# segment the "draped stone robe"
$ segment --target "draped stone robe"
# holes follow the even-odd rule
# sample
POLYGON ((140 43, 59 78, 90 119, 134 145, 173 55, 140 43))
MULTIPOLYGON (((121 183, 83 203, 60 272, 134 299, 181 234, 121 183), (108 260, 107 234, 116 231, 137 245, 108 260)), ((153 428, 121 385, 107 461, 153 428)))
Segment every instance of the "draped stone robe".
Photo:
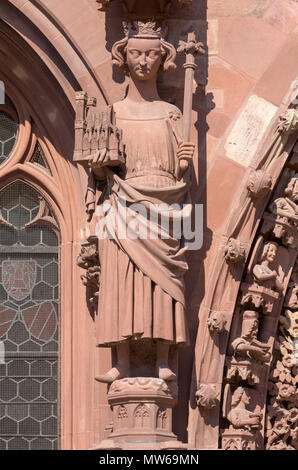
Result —
POLYGON ((125 116, 122 109, 121 114, 117 112, 117 103, 114 107, 117 127, 122 130, 126 157, 126 176, 121 178, 111 170, 108 171, 105 199, 111 206, 104 218, 109 238, 99 239, 99 255, 101 267, 98 313, 96 328, 97 346, 111 346, 126 340, 158 339, 173 344, 185 344, 189 341, 185 313, 184 283, 183 277, 188 268, 184 256, 183 239, 174 236, 171 224, 180 217, 183 204, 189 204, 188 184, 184 181, 178 182, 175 176, 178 162, 176 154, 178 142, 180 138, 181 114, 177 108, 167 103, 163 103, 161 113, 148 119, 142 119, 125 116), (123 233, 128 227, 128 220, 121 209, 124 200, 128 206, 139 202, 146 210, 145 215, 138 215, 138 223, 143 233, 148 233, 149 225, 159 237, 124 237, 123 233), (149 216, 149 210, 163 203, 181 205, 173 211, 168 212, 170 219, 170 227, 167 238, 161 238, 162 229, 160 218, 156 217, 154 223, 149 216))

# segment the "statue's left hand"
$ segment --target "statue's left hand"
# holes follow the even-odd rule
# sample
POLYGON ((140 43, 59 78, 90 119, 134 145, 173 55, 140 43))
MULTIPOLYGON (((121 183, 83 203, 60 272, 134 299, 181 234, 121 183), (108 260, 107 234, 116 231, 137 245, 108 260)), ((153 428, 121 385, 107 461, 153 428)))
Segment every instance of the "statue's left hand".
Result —
POLYGON ((180 142, 178 146, 177 155, 178 161, 179 159, 179 165, 178 180, 180 180, 185 172, 188 168, 189 167, 189 163, 193 158, 195 147, 195 145, 191 142, 180 142))

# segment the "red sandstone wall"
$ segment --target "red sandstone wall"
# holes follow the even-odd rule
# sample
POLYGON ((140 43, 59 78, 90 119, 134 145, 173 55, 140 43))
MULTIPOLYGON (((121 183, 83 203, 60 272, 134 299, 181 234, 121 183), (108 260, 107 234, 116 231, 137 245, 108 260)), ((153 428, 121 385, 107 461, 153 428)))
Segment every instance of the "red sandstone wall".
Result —
MULTIPOLYGON (((251 160, 242 160, 250 139, 242 141, 243 127, 233 129, 236 121, 240 119, 251 95, 266 100, 258 118, 261 122, 262 132, 256 133, 253 144, 257 148, 269 131, 272 121, 298 72, 298 2, 293 0, 194 0, 192 10, 183 14, 176 4, 168 21, 169 31, 168 39, 176 44, 191 24, 199 28, 201 40, 208 45, 208 56, 200 58, 194 86, 193 137, 198 146, 198 157, 195 163, 198 184, 193 187, 194 202, 204 203, 204 248, 189 254, 190 270, 187 281, 189 305, 189 320, 193 343, 195 339, 198 312, 207 290, 212 266, 220 237, 224 234, 226 220, 239 193, 242 181, 251 160), (238 153, 231 150, 233 143, 239 148, 238 153)), ((107 15, 98 11, 95 0, 39 0, 42 11, 29 0, 5 0, 0 8, 2 20, 14 28, 17 34, 24 39, 39 56, 61 86, 67 100, 74 106, 74 89, 80 88, 97 97, 100 102, 120 100, 125 91, 126 81, 123 75, 112 71, 110 52, 112 43, 121 37, 121 9, 112 5, 107 15), (77 87, 65 73, 68 66, 77 82, 77 87), (35 35, 28 34, 33 23, 37 28, 35 35), (13 11, 5 6, 16 6, 13 11), (66 63, 60 64, 59 57, 66 63), (52 49, 43 44, 51 44, 52 49)), ((87 448, 102 436, 103 429, 109 422, 108 410, 105 404, 105 386, 97 385, 94 402, 92 397, 94 365, 92 357, 94 352, 92 323, 80 300, 77 304, 81 310, 74 316, 71 335, 72 349, 64 359, 73 371, 70 387, 72 391, 72 403, 67 412, 68 424, 65 428, 63 444, 66 448, 87 448)), ((189 349, 183 356, 184 364, 182 380, 183 385, 176 419, 180 424, 176 428, 182 438, 186 439, 188 389, 191 375, 193 350, 189 349)), ((161 95, 181 106, 183 81, 182 59, 178 58, 178 70, 171 76, 161 76, 159 84, 161 95)), ((247 129, 252 129, 260 122, 253 118, 253 109, 248 109, 247 129)), ((72 166, 72 171, 82 192, 85 177, 72 166)), ((97 355, 98 369, 106 367, 107 354, 102 352, 101 359, 97 355)), ((78 243, 80 235, 78 227, 73 239, 78 243)), ((20 78, 12 69, 12 75, 17 83, 20 78)), ((84 214, 81 208, 82 224, 84 224, 84 214)), ((76 279, 80 273, 77 267, 76 279)), ((67 401, 70 397, 61 397, 67 401)))

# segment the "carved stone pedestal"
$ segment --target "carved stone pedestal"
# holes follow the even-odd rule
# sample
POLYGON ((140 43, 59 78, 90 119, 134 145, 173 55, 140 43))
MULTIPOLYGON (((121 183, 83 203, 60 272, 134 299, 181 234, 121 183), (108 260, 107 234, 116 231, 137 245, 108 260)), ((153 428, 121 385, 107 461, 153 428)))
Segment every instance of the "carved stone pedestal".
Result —
POLYGON ((265 287, 257 285, 258 284, 251 285, 245 283, 241 286, 241 290, 242 296, 240 302, 242 307, 249 309, 259 311, 261 308, 262 314, 269 314, 272 312, 274 304, 279 298, 279 293, 265 287))
POLYGON ((263 377, 265 372, 264 364, 251 360, 247 360, 233 357, 231 358, 227 358, 226 362, 227 366, 227 374, 226 378, 228 382, 232 383, 245 382, 252 386, 258 384, 263 377))
POLYGON ((256 450, 256 439, 255 434, 247 430, 239 429, 232 429, 225 430, 222 434, 222 450, 256 450))
POLYGON ((150 450, 159 449, 182 449, 186 446, 179 442, 172 430, 172 410, 177 402, 177 386, 175 382, 167 383, 161 379, 148 377, 138 377, 134 378, 127 378, 113 382, 108 393, 108 400, 113 412, 113 426, 112 431, 107 440, 103 441, 96 449, 121 449, 125 450, 134 449, 145 449, 150 450))

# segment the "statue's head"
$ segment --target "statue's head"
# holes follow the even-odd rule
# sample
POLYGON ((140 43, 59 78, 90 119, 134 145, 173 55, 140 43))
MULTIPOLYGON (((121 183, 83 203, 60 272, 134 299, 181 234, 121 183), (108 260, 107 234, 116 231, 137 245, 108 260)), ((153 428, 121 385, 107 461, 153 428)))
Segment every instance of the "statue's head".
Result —
POLYGON ((113 64, 124 70, 129 72, 131 76, 139 80, 145 81, 150 79, 155 76, 160 68, 166 71, 171 71, 176 68, 175 61, 176 54, 175 47, 163 40, 161 28, 157 28, 156 24, 152 22, 143 23, 139 21, 129 23, 125 23, 124 28, 126 35, 123 39, 115 43, 112 49, 113 64))
POLYGON ((226 320, 224 312, 220 311, 211 311, 209 315, 207 322, 208 327, 210 332, 213 333, 220 333, 224 331, 225 323, 226 325, 226 320))
POLYGON ((257 312, 249 310, 246 310, 243 314, 242 328, 242 332, 241 336, 243 337, 256 336, 258 331, 259 320, 259 316, 257 312))
POLYGON ((250 397, 247 392, 243 387, 238 387, 234 392, 232 398, 231 407, 234 408, 238 406, 240 402, 242 402, 246 405, 248 405, 250 402, 250 397))
POLYGON ((291 178, 285 190, 284 191, 285 195, 289 197, 291 200, 296 201, 298 200, 298 180, 297 173, 295 176, 291 178))
POLYGON ((278 244, 274 242, 269 242, 264 245, 262 254, 260 258, 260 261, 269 260, 267 261, 272 262, 275 260, 277 252, 278 244))

